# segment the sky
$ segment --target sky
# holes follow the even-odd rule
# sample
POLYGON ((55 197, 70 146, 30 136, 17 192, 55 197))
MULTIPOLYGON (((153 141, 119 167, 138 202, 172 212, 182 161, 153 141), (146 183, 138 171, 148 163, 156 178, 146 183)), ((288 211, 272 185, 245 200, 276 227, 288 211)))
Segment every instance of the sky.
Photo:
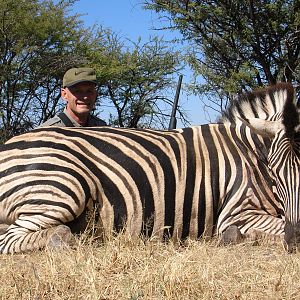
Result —
MULTIPOLYGON (((86 26, 91 26, 95 24, 101 25, 106 28, 110 28, 112 31, 125 39, 127 38, 135 42, 140 38, 145 42, 149 39, 150 36, 162 36, 167 39, 177 36, 180 37, 179 33, 169 32, 165 30, 161 31, 154 30, 153 28, 159 28, 162 23, 161 22, 157 13, 142 8, 142 0, 111 0, 107 1, 99 0, 79 0, 74 4, 72 13, 84 14, 81 18, 86 26)), ((183 89, 181 89, 179 103, 187 113, 191 125, 198 125, 208 123, 207 119, 205 117, 203 105, 197 96, 186 95, 183 89)), ((189 71, 183 71, 183 85, 187 79, 188 81, 189 71)), ((183 126, 177 117, 177 128, 183 127, 183 126)), ((176 89, 174 89, 174 95, 169 95, 175 97, 176 89)))

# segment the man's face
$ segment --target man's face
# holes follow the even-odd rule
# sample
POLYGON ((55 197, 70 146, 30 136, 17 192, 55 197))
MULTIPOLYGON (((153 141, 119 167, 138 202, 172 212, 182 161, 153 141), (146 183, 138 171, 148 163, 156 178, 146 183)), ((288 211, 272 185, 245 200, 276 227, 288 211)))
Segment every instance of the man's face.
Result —
POLYGON ((87 115, 94 107, 96 100, 97 93, 96 92, 96 85, 90 82, 83 82, 74 85, 70 87, 62 88, 61 93, 62 98, 67 101, 67 108, 72 111, 76 115, 87 115))

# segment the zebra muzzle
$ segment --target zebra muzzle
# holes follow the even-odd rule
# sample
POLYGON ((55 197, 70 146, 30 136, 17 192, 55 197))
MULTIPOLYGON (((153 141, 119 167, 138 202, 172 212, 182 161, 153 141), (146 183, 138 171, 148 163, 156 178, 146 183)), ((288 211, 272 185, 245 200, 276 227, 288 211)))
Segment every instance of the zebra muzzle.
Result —
POLYGON ((294 224, 287 219, 286 219, 285 223, 284 232, 285 233, 284 236, 285 248, 289 253, 293 253, 297 251, 300 251, 300 222, 298 222, 295 224, 294 224))

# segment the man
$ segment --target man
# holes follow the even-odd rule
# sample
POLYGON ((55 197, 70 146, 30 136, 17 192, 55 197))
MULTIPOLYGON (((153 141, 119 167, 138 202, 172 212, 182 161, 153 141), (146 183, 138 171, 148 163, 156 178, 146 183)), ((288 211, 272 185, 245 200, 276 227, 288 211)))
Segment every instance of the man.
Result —
POLYGON ((63 78, 63 85, 61 91, 61 96, 67 103, 67 104, 63 112, 57 115, 40 125, 40 127, 50 126, 73 127, 82 127, 103 126, 107 126, 106 122, 92 115, 91 112, 94 108, 97 96, 96 85, 96 72, 91 68, 72 68, 66 72, 63 78))

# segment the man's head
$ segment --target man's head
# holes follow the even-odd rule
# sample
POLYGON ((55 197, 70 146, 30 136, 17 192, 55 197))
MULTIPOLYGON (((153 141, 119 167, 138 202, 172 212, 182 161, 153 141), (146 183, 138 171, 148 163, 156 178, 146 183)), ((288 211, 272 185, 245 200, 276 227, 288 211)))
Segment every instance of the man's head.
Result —
POLYGON ((63 86, 61 90, 61 95, 64 100, 67 101, 67 110, 71 117, 80 124, 83 125, 85 124, 92 109, 94 108, 97 96, 96 87, 96 75, 94 70, 90 68, 74 68, 67 71, 64 76, 63 81, 63 86))

